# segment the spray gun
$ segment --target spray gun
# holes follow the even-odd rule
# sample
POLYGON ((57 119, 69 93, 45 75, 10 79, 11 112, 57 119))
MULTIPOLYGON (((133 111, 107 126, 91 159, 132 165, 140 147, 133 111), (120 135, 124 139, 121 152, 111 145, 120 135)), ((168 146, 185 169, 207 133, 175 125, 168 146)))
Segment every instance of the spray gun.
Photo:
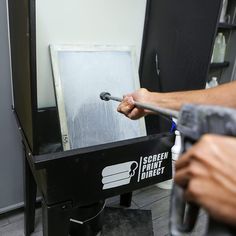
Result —
MULTIPOLYGON (((134 102, 134 105, 139 108, 146 109, 165 116, 177 118, 178 120, 177 129, 181 132, 182 153, 188 150, 193 144, 199 140, 201 136, 208 133, 232 136, 236 136, 236 110, 217 106, 187 104, 183 106, 179 112, 174 110, 156 107, 150 105, 137 102, 134 102)), ((193 203, 188 203, 184 200, 183 189, 174 184, 173 187, 171 196, 170 219, 170 236, 179 236, 192 231, 197 221, 199 210, 199 206, 193 203)), ((205 236, 231 236, 236 235, 235 229, 232 229, 231 227, 220 222, 216 222, 213 218, 209 218, 208 228, 205 236)), ((107 101, 112 100, 122 102, 121 98, 114 97, 106 92, 100 94, 100 99, 107 101)))
MULTIPOLYGON (((201 136, 208 133, 232 136, 236 137, 236 110, 224 107, 204 105, 195 105, 189 104, 183 106, 179 113, 177 128, 181 132, 182 149, 182 153, 188 150, 195 142, 199 140, 201 136)), ((197 221, 199 210, 199 206, 192 203, 188 203, 184 200, 183 191, 180 187, 174 185, 172 190, 170 214, 170 234, 173 236, 178 236, 192 231, 197 221)), ((235 235, 235 230, 228 226, 211 218, 209 218, 208 230, 207 231, 206 236, 224 236, 235 235)))

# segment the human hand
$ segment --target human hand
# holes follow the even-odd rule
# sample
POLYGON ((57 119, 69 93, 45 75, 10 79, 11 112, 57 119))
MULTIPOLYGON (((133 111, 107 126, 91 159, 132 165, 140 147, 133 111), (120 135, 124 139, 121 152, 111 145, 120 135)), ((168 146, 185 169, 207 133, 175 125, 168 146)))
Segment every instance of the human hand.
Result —
POLYGON ((184 194, 187 201, 196 203, 205 209, 214 219, 230 224, 235 225, 236 223, 236 138, 216 135, 204 135, 197 144, 196 144, 185 153, 182 156, 176 163, 176 173, 174 179, 176 183, 184 189, 184 194))
POLYGON ((135 120, 140 118, 152 112, 149 111, 144 109, 143 109, 135 107, 134 102, 134 101, 151 104, 151 92, 150 92, 146 89, 142 88, 130 94, 125 95, 122 101, 119 105, 117 109, 117 111, 125 115, 129 118, 135 120))

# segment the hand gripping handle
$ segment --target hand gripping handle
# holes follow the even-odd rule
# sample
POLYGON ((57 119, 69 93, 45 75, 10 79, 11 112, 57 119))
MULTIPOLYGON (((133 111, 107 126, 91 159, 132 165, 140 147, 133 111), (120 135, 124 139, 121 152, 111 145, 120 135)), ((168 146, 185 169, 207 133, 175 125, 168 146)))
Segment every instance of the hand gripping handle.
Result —
MULTIPOLYGON (((182 153, 188 150, 195 142, 199 140, 201 136, 207 133, 224 135, 231 136, 236 136, 236 110, 217 106, 197 105, 188 104, 183 107, 180 112, 177 128, 181 132, 182 144, 183 148, 182 153)), ((196 223, 199 211, 199 207, 195 204, 191 203, 187 203, 184 199, 183 189, 174 184, 171 197, 170 220, 170 235, 172 236, 183 235, 184 232, 191 232, 196 223)), ((206 236, 216 236, 236 235, 234 230, 232 234, 231 227, 227 225, 217 222, 217 223, 211 218, 209 218, 209 226, 207 231, 206 236), (215 230, 217 227, 217 233, 215 230)))

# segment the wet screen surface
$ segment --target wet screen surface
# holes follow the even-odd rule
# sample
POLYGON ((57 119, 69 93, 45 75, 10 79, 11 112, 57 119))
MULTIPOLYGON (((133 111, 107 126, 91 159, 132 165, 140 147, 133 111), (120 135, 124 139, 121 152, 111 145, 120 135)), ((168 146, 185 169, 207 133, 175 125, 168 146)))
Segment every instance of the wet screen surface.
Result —
MULTIPOLYGON (((115 96, 122 97, 123 95, 133 91, 139 87, 137 69, 134 64, 131 51, 125 50, 85 51, 87 50, 60 50, 57 54, 58 78, 53 78, 59 81, 60 87, 56 82, 55 86, 57 91, 59 87, 60 92, 56 91, 57 96, 57 101, 60 115, 61 106, 64 106, 64 116, 60 116, 60 123, 66 125, 69 145, 68 149, 72 149, 85 147, 134 138, 146 135, 145 128, 143 120, 135 121, 130 120, 116 111, 118 103, 112 101, 106 102, 101 100, 99 96, 101 92, 106 91, 115 96), (59 102, 63 99, 63 103, 59 102)), ((54 70, 54 77, 57 75, 54 70)), ((61 135, 65 135, 64 131, 61 135)))

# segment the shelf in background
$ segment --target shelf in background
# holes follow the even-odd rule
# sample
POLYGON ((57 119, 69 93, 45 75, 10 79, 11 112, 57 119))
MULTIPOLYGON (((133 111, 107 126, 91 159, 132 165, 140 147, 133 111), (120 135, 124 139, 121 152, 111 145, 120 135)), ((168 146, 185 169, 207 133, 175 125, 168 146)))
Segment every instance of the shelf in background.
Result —
POLYGON ((236 24, 224 23, 219 23, 218 25, 218 29, 225 30, 232 30, 236 29, 236 24))
POLYGON ((226 61, 222 63, 211 63, 210 65, 210 69, 217 69, 224 68, 228 67, 230 63, 226 61))

